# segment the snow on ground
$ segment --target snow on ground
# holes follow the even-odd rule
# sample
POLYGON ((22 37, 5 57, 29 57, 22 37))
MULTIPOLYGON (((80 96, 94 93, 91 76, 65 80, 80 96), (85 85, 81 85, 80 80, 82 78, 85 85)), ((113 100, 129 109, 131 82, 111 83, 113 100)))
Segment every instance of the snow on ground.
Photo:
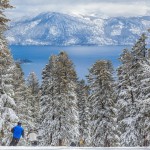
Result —
POLYGON ((150 150, 150 147, 142 147, 144 148, 138 147, 117 147, 119 148, 113 147, 106 148, 100 147, 87 147, 89 148, 85 147, 22 147, 24 146, 18 147, 20 146, 14 147, 10 147, 0 146, 0 150, 150 150))

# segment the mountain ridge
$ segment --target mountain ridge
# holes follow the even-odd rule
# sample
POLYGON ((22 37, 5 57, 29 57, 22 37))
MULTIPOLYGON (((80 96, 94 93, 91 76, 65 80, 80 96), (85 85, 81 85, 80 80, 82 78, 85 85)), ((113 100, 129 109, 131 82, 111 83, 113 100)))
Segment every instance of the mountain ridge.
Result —
POLYGON ((101 17, 97 15, 96 16, 92 16, 78 15, 78 16, 59 13, 57 12, 44 12, 36 16, 19 20, 15 22, 15 21, 10 24, 10 30, 6 32, 6 37, 11 45, 46 45, 59 46, 82 45, 98 45, 96 46, 105 45, 129 45, 133 44, 140 35, 150 27, 150 16, 130 17, 129 18, 125 17, 101 17))

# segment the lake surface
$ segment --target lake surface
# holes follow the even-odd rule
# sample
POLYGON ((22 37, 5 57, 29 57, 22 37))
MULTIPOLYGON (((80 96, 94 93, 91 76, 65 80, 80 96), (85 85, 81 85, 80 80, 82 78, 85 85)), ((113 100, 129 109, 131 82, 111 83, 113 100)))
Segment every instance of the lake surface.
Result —
POLYGON ((27 59, 32 61, 32 63, 25 63, 21 65, 23 70, 25 74, 25 77, 26 79, 30 72, 35 72, 37 75, 40 81, 41 81, 41 76, 42 70, 48 62, 49 57, 52 55, 56 55, 60 53, 60 51, 65 51, 68 53, 69 57, 73 62, 79 78, 82 79, 82 78, 85 79, 85 76, 88 75, 88 69, 98 60, 108 60, 112 61, 113 65, 115 69, 119 66, 120 63, 118 59, 124 48, 128 48, 132 46, 103 46, 99 47, 95 46, 82 46, 66 47, 62 47, 42 46, 10 46, 11 51, 13 56, 15 60, 18 59, 27 59))

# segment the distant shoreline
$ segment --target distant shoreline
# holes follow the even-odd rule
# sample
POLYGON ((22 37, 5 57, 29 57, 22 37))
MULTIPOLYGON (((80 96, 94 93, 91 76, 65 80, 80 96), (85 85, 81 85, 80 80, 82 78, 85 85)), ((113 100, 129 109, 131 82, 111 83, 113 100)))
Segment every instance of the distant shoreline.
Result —
POLYGON ((20 64, 31 63, 32 63, 32 61, 28 59, 16 59, 15 62, 20 64))
MULTIPOLYGON (((40 46, 47 47, 45 46, 54 47, 87 47, 85 46, 90 47, 97 47, 110 46, 131 46, 134 44, 122 45, 113 45, 115 44, 111 45, 65 45, 67 46, 63 45, 35 45, 29 44, 23 45, 25 44, 21 45, 23 44, 11 44, 8 46, 40 46)), ((148 45, 149 45, 149 44, 148 43, 148 45)))

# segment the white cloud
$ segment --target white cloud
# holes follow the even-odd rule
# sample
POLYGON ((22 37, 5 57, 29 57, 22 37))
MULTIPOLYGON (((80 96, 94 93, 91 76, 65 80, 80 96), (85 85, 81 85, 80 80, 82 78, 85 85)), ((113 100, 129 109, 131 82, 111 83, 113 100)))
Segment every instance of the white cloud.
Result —
POLYGON ((16 7, 15 8, 11 10, 7 11, 7 15, 11 18, 14 18, 34 14, 38 14, 42 12, 48 11, 52 11, 66 13, 88 14, 93 13, 98 13, 110 16, 138 16, 145 15, 150 12, 150 0, 102 0, 11 0, 11 4, 16 7))

